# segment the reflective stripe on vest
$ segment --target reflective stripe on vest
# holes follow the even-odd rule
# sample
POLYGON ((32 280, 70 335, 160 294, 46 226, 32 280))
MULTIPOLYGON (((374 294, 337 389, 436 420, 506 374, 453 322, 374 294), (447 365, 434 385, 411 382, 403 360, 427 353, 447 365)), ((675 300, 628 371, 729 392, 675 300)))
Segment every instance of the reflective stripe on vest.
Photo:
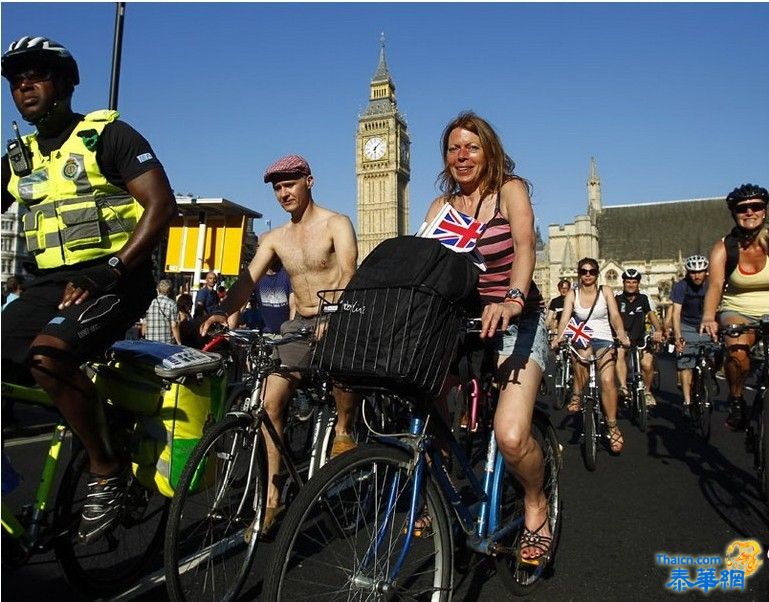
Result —
POLYGON ((34 255, 39 268, 44 269, 76 264, 89 260, 114 254, 124 246, 136 226, 143 212, 141 205, 124 190, 113 185, 102 175, 96 160, 96 148, 98 139, 106 125, 119 117, 117 111, 104 111, 90 112, 76 127, 60 148, 47 157, 40 155, 36 134, 25 136, 24 140, 32 154, 33 172, 22 179, 12 173, 8 190, 28 211, 22 218, 28 252, 34 255))

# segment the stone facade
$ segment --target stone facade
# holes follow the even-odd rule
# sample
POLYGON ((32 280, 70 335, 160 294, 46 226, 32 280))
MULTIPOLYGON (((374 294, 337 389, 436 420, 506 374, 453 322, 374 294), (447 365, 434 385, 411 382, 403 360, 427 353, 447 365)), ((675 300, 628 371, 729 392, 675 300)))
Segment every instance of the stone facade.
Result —
POLYGON ((534 278, 547 301, 557 295, 557 283, 562 277, 576 282, 577 261, 585 256, 597 259, 600 267, 599 283, 610 285, 618 290, 622 287, 621 274, 625 269, 636 268, 642 273, 641 291, 649 295, 661 309, 669 305, 669 294, 672 284, 684 275, 683 260, 693 254, 708 255, 714 243, 734 226, 723 197, 608 206, 602 206, 600 183, 595 160, 591 159, 590 172, 587 183, 587 205, 585 214, 576 216, 572 223, 548 225, 548 242, 538 255, 534 278))

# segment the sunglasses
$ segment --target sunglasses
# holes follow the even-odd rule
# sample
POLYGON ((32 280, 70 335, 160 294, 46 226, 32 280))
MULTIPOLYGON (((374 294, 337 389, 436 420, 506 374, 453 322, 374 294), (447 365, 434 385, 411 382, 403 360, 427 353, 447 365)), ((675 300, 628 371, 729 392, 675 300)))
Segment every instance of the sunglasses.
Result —
POLYGON ((746 213, 749 211, 755 213, 766 209, 767 204, 759 201, 759 202, 748 203, 740 205, 735 206, 733 210, 736 213, 741 214, 746 213))
POLYGON ((594 269, 590 269, 580 268, 578 271, 581 276, 587 275, 596 276, 597 276, 598 272, 598 270, 594 269))
POLYGON ((12 75, 9 78, 10 83, 12 88, 15 89, 19 88, 25 81, 30 84, 34 84, 50 80, 52 76, 51 70, 45 69, 34 68, 23 72, 12 75))

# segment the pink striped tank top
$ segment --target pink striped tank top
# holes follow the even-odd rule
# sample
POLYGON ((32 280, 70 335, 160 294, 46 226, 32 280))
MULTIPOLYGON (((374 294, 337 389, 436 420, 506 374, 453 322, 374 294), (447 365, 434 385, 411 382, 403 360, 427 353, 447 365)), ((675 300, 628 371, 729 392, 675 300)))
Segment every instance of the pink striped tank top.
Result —
MULTIPOLYGON (((491 220, 486 224, 486 228, 477 243, 477 248, 486 262, 486 271, 481 273, 479 277, 478 289, 481 300, 484 304, 504 301, 505 293, 510 289, 510 274, 515 255, 509 222, 502 216, 499 207, 499 197, 497 196, 495 212, 491 220)), ((535 284, 532 280, 528 293, 524 310, 526 314, 531 311, 539 311, 541 296, 535 284)))

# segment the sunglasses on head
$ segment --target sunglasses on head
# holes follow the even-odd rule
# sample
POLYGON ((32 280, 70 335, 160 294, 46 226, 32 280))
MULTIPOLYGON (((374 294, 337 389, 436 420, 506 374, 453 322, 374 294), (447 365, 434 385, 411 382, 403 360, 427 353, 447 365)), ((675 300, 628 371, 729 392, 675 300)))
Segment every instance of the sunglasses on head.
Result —
POLYGON ((760 201, 749 203, 734 206, 733 212, 740 214, 745 213, 751 211, 755 213, 766 209, 767 204, 760 201))
POLYGON ((597 276, 599 270, 591 268, 590 269, 586 268, 580 268, 578 271, 580 276, 581 275, 586 275, 597 276))

